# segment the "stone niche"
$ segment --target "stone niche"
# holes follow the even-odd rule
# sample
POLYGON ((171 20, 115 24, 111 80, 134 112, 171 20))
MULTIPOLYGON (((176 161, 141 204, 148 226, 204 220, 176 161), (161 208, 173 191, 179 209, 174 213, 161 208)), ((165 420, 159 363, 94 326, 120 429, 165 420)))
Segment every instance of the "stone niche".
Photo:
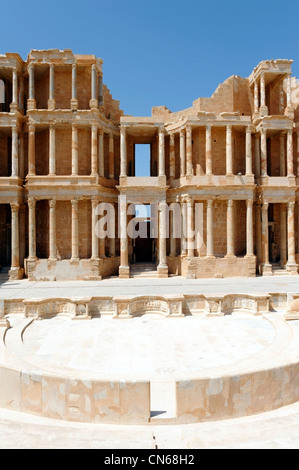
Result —
POLYGON ((134 297, 134 298, 127 296, 118 296, 113 298, 115 305, 115 314, 114 318, 131 318, 147 314, 159 314, 168 317, 183 317, 182 307, 184 296, 166 296, 162 297, 156 296, 148 296, 134 297))

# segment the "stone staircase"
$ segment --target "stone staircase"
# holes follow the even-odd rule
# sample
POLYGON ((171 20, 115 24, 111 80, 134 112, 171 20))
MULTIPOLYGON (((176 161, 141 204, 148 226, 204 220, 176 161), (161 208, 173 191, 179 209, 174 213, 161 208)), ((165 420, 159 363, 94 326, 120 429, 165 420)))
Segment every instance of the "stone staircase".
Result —
POLYGON ((135 263, 130 266, 130 277, 133 278, 157 278, 158 276, 157 268, 155 264, 153 263, 135 263))

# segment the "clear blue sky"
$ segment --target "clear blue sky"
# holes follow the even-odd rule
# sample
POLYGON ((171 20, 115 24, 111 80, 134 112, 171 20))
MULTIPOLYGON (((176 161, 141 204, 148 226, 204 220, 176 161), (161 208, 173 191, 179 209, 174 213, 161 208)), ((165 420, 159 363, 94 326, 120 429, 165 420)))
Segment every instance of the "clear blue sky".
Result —
POLYGON ((17 52, 25 59, 30 49, 71 48, 74 53, 93 54, 103 59, 104 82, 108 85, 114 98, 120 100, 120 105, 127 115, 150 115, 152 106, 166 105, 173 111, 189 107, 195 99, 201 96, 210 96, 219 84, 233 74, 247 77, 255 66, 263 59, 281 58, 294 59, 293 74, 299 78, 299 0, 252 0, 247 2, 238 0, 215 1, 187 0, 90 0, 78 1, 17 0, 9 2, 0 2, 0 53, 17 52))

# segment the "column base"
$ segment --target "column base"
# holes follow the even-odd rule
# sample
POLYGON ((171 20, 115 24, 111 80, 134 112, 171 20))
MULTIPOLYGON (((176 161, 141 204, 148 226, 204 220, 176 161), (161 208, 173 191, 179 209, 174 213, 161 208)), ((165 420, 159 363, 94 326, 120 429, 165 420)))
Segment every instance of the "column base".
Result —
POLYGON ((24 269, 19 267, 12 267, 9 271, 9 280, 19 280, 23 278, 24 274, 24 269))
POLYGON ((286 265, 286 269, 289 275, 298 275, 298 265, 295 263, 287 263, 286 265))
POLYGON ((225 257, 225 259, 235 259, 236 257, 236 255, 232 254, 226 254, 225 257))
POLYGON ((90 109, 98 109, 98 102, 97 100, 91 99, 89 103, 90 107, 90 109))
POLYGON ((158 273, 158 277, 161 278, 168 278, 168 266, 165 264, 160 264, 162 265, 158 265, 157 271, 158 273))
POLYGON ((260 267, 260 274, 264 276, 272 276, 273 274, 272 269, 272 265, 270 264, 261 264, 260 267))
POLYGON ((28 112, 29 110, 33 110, 36 109, 36 100, 34 99, 28 99, 27 102, 27 108, 28 112))
POLYGON ((56 103, 54 99, 49 99, 48 102, 48 110, 53 111, 55 110, 56 103))
POLYGON ((74 265, 78 265, 80 260, 79 258, 71 258, 70 261, 70 263, 74 265))
POLYGON ((120 266, 119 269, 119 278, 122 279, 128 279, 130 276, 130 267, 128 266, 120 266))
POLYGON ((78 100, 76 99, 71 99, 70 103, 71 105, 71 110, 73 111, 77 111, 78 109, 78 100))

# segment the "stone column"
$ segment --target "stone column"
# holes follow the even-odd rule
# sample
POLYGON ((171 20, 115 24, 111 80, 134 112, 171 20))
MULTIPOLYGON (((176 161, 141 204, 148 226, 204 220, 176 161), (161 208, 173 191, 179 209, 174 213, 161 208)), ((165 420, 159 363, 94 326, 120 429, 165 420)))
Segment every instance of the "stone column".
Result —
POLYGON ((18 131, 17 126, 12 126, 12 171, 11 176, 14 177, 18 177, 19 173, 19 164, 18 145, 18 131))
POLYGON ((49 176, 54 176, 56 173, 56 164, 55 145, 55 123, 51 123, 49 127, 49 176))
POLYGON ((97 73, 96 66, 97 65, 93 64, 91 70, 91 94, 90 107, 91 109, 96 108, 98 108, 97 89, 97 73))
POLYGON ((14 67, 12 73, 12 82, 13 86, 12 89, 12 102, 10 105, 10 110, 12 113, 17 111, 18 109, 18 80, 17 69, 18 68, 14 67))
POLYGON ((19 95, 19 108, 22 114, 23 112, 24 114, 24 78, 22 77, 20 77, 19 95))
POLYGON ((77 176, 78 174, 78 127, 74 124, 72 124, 72 176, 77 176))
POLYGON ((286 176, 285 165, 285 135, 281 133, 280 136, 280 176, 286 176))
POLYGON ((211 175, 212 173, 212 130, 211 125, 207 125, 209 126, 206 126, 206 173, 207 175, 211 175))
POLYGON ((57 250, 56 229, 56 200, 54 199, 50 199, 49 202, 49 259, 52 260, 57 260, 57 250))
POLYGON ((299 130, 297 130, 296 134, 297 132, 297 176, 299 176, 299 130))
POLYGON ((127 206, 126 199, 120 196, 119 200, 120 220, 120 257, 119 278, 129 278, 129 268, 128 245, 127 222, 127 206))
POLYGON ((98 148, 97 139, 97 125, 93 122, 91 129, 91 172, 92 176, 94 176, 98 174, 98 156, 97 152, 98 148))
POLYGON ((256 250, 257 262, 259 265, 262 261, 262 237, 261 216, 261 206, 260 204, 256 204, 255 211, 255 217, 256 225, 255 229, 256 233, 255 235, 256 241, 256 250))
POLYGON ((114 138, 113 133, 110 133, 109 136, 109 179, 114 179, 114 138))
POLYGON ((98 219, 96 211, 99 202, 96 198, 92 198, 91 200, 92 204, 92 259, 98 259, 99 257, 99 243, 96 231, 97 219, 98 219))
POLYGON ((262 253, 263 271, 263 275, 272 274, 272 267, 269 262, 269 239, 268 218, 268 210, 269 204, 268 202, 264 202, 262 208, 262 253))
MULTIPOLYGON (((111 234, 109 238, 109 251, 110 257, 114 257, 116 256, 115 243, 115 231, 114 229, 114 234, 111 234)), ((113 211, 114 225, 115 223, 115 204, 113 203, 111 203, 113 211)))
POLYGON ((24 179, 25 177, 25 156, 24 139, 24 135, 22 132, 19 137, 20 139, 19 159, 19 175, 21 179, 24 179))
POLYGON ((32 63, 30 63, 28 67, 29 79, 29 98, 27 104, 28 111, 36 108, 35 93, 35 89, 34 70, 34 64, 32 63))
POLYGON ((194 217, 194 202, 192 198, 193 197, 188 197, 187 202, 187 231, 188 247, 188 251, 187 253, 188 257, 194 257, 194 248, 193 237, 194 217))
POLYGON ((260 136, 257 132, 255 135, 255 175, 256 177, 260 177, 261 173, 261 169, 260 152, 260 136))
POLYGON ((290 107, 291 109, 291 74, 288 74, 287 79, 287 94, 286 92, 287 98, 286 108, 286 112, 287 114, 290 107))
POLYGON ((99 74, 98 79, 99 95, 99 105, 102 106, 103 104, 103 78, 101 74, 99 74))
POLYGON ((29 128, 28 147, 28 175, 33 177, 36 173, 35 162, 35 125, 33 124, 29 124, 29 128))
POLYGON ((126 134, 126 128, 122 127, 121 127, 120 131, 121 139, 120 138, 121 142, 121 171, 120 176, 123 177, 127 176, 127 153, 126 134))
POLYGON ((186 202, 184 198, 182 198, 181 201, 181 255, 186 257, 187 253, 187 242, 186 244, 187 238, 187 206, 186 202))
POLYGON ((256 80, 254 83, 254 113, 258 113, 259 107, 259 95, 258 84, 256 80))
POLYGON ((260 111, 262 116, 264 116, 268 114, 268 109, 266 105, 266 99, 265 80, 265 76, 264 72, 261 73, 260 82, 261 101, 260 111))
POLYGON ((193 171, 192 152, 192 130, 191 126, 187 126, 186 131, 186 160, 187 158, 186 167, 186 172, 187 176, 193 175, 193 171))
POLYGON ((207 248, 206 255, 209 257, 214 257, 213 228, 213 200, 208 200, 207 203, 207 248))
POLYGON ((286 209, 287 209, 285 204, 280 204, 280 263, 282 267, 285 267, 287 263, 287 216, 286 209))
POLYGON ((233 175, 233 170, 232 151, 232 127, 231 125, 227 125, 226 128, 226 175, 228 176, 233 175))
POLYGON ((267 136, 266 131, 265 129, 261 129, 261 172, 261 176, 267 176, 267 136))
POLYGON ((170 179, 174 179, 175 177, 175 136, 172 132, 172 134, 170 134, 170 179))
POLYGON ((251 132, 251 128, 252 127, 248 126, 246 128, 246 175, 251 175, 252 173, 252 151, 251 132))
POLYGON ((166 222, 167 210, 167 206, 166 202, 160 202, 159 205, 159 262, 158 269, 159 277, 163 277, 168 275, 168 269, 166 255, 166 243, 167 231, 166 222))
POLYGON ((104 130, 100 129, 98 139, 98 155, 99 163, 98 161, 99 172, 99 176, 104 177, 104 136, 103 131, 104 130))
POLYGON ((165 132, 164 128, 160 127, 159 130, 159 158, 158 167, 159 167, 158 171, 158 175, 161 176, 165 176, 165 132))
POLYGON ((29 261, 33 261, 37 259, 36 256, 36 201, 32 198, 28 198, 29 218, 28 222, 29 234, 29 261))
POLYGON ((170 231, 169 229, 170 245, 170 256, 175 257, 176 255, 176 240, 174 236, 174 232, 175 226, 174 228, 175 222, 174 217, 174 212, 171 210, 169 213, 170 231))
POLYGON ((227 203, 227 253, 226 257, 231 257, 235 255, 234 250, 234 201, 232 200, 228 200, 227 203))
POLYGON ((247 251, 246 255, 249 256, 253 256, 254 254, 254 248, 253 243, 254 245, 253 228, 253 200, 251 199, 247 199, 249 200, 246 200, 247 213, 246 222, 246 231, 247 239, 246 237, 247 243, 247 251))
POLYGON ((79 259, 79 231, 78 210, 78 200, 73 200, 71 201, 72 207, 72 261, 78 261, 79 259))
POLYGON ((55 77, 54 64, 50 64, 49 69, 49 92, 48 109, 52 111, 55 109, 55 77))
POLYGON ((183 130, 181 130, 180 133, 180 176, 183 177, 185 176, 186 172, 185 168, 186 166, 186 149, 185 138, 185 134, 183 130))
POLYGON ((72 90, 71 107, 72 111, 76 111, 78 109, 77 90, 77 67, 75 63, 73 64, 72 65, 72 90))
POLYGON ((295 202, 289 202, 288 205, 288 257, 287 268, 290 273, 294 274, 298 274, 298 266, 296 265, 295 252, 295 212, 294 214, 295 208, 295 202))
POLYGON ((19 268, 20 266, 19 253, 19 209, 20 207, 18 203, 11 203, 11 258, 11 267, 14 268, 19 268))
POLYGON ((287 131, 287 176, 294 176, 293 154, 293 138, 292 131, 291 129, 287 131))

